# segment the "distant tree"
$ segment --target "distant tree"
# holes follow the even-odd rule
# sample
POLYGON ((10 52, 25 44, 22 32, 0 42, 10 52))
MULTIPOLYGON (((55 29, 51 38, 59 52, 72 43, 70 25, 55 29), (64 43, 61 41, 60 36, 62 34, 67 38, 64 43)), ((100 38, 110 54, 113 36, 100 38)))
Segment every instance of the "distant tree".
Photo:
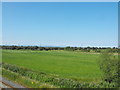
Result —
POLYGON ((64 48, 66 49, 64 50, 72 51, 73 49, 73 47, 68 46, 64 48))

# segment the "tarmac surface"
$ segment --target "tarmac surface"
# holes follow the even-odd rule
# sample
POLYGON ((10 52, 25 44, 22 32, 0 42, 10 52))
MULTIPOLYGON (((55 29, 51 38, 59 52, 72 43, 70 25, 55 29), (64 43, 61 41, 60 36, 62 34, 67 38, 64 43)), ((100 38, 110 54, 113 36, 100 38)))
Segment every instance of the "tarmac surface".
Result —
POLYGON ((0 78, 0 89, 5 88, 14 88, 12 89, 17 88, 26 88, 22 86, 23 85, 18 84, 6 79, 7 78, 1 77, 0 78))

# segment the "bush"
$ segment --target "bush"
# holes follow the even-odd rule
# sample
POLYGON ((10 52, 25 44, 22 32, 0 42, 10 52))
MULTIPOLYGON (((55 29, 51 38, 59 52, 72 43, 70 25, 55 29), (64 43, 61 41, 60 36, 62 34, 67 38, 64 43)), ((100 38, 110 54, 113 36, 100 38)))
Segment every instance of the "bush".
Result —
POLYGON ((103 78, 105 81, 110 83, 113 82, 117 84, 118 82, 118 56, 113 54, 111 51, 111 49, 109 49, 104 51, 101 53, 101 54, 99 62, 100 69, 103 71, 104 77, 103 78))

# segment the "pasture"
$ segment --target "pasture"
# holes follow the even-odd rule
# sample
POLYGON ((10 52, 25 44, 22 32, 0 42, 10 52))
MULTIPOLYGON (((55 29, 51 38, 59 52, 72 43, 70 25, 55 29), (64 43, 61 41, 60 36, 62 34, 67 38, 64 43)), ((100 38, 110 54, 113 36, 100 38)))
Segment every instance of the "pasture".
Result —
POLYGON ((50 74, 54 74, 60 77, 73 79, 74 80, 86 82, 97 82, 101 81, 102 73, 99 68, 97 60, 99 59, 99 54, 85 53, 74 51, 76 52, 68 51, 64 51, 60 50, 54 51, 41 51, 23 50, 2 50, 2 62, 4 62, 12 65, 21 66, 30 69, 34 71, 40 72, 44 72, 50 74))

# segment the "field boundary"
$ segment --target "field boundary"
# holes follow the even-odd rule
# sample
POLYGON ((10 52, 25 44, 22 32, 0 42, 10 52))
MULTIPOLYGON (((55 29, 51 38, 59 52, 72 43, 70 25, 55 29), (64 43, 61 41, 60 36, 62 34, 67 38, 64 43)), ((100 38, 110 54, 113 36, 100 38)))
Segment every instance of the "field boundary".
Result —
POLYGON ((3 73, 4 71, 3 76, 4 77, 9 80, 15 83, 17 83, 25 87, 26 88, 55 88, 57 87, 49 84, 43 83, 42 83, 38 81, 34 80, 24 76, 21 76, 20 74, 13 72, 9 70, 7 70, 3 68, 3 73), (17 79, 17 77, 18 77, 18 78, 17 79))
MULTIPOLYGON (((32 83, 28 81, 27 82, 28 85, 33 85, 31 84, 35 85, 37 88, 38 86, 38 85, 36 86, 35 83, 37 84, 36 81, 38 82, 45 83, 44 85, 43 83, 44 88, 47 84, 48 86, 46 87, 49 87, 49 84, 53 86, 51 87, 57 86, 55 87, 66 88, 96 88, 103 87, 108 88, 113 87, 111 88, 115 87, 114 83, 110 83, 112 84, 103 82, 99 83, 82 83, 78 82, 68 79, 61 78, 59 77, 55 78, 55 77, 48 76, 42 73, 42 74, 41 76, 39 72, 39 74, 29 70, 30 71, 26 71, 26 69, 18 67, 13 65, 7 64, 4 63, 3 66, 3 76, 7 75, 8 78, 12 78, 12 80, 16 80, 18 78, 25 77, 29 78, 34 83, 32 83)), ((24 78, 23 78, 21 82, 26 82, 24 80, 26 79, 24 78)))

